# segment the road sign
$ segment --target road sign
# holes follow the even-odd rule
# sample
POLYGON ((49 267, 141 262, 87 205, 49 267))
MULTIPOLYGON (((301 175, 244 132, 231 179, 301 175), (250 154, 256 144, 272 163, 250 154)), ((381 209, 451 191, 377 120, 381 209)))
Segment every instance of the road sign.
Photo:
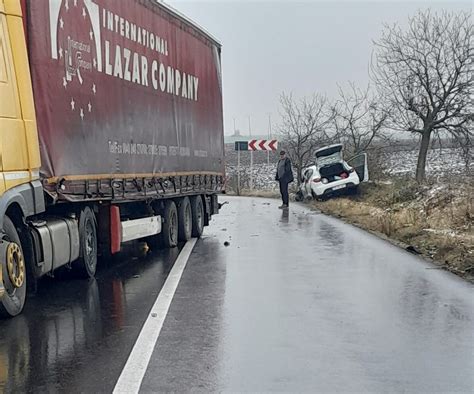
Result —
POLYGON ((235 150, 238 151, 247 151, 249 150, 248 145, 248 141, 236 141, 235 144, 235 150))
POLYGON ((278 141, 276 140, 250 140, 248 144, 248 148, 249 150, 258 151, 273 151, 277 150, 278 146, 278 141))
POLYGON ((235 150, 238 151, 276 151, 278 148, 278 140, 251 140, 249 141, 235 141, 235 150))
MULTIPOLYGON (((253 187, 253 151, 267 151, 267 155, 269 155, 271 151, 276 151, 278 147, 278 140, 252 140, 248 141, 235 141, 235 149, 238 153, 237 178, 238 178, 237 182, 238 194, 240 194, 240 151, 250 151, 250 189, 254 188, 253 187)), ((270 161, 268 156, 268 165, 270 161)))

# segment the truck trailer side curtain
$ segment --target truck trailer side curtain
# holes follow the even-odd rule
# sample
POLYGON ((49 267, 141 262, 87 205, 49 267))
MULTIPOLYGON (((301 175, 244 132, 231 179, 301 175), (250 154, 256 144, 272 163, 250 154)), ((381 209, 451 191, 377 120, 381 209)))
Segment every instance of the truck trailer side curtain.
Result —
POLYGON ((59 179, 71 177, 83 179, 98 179, 107 174, 120 178, 124 174, 143 176, 147 174, 223 173, 223 155, 222 91, 220 81, 220 57, 214 54, 220 50, 220 44, 208 37, 190 22, 186 22, 159 3, 140 0, 79 0, 75 1, 39 0, 27 2, 29 40, 28 44, 42 161, 42 172, 47 179, 59 179))
MULTIPOLYGON (((174 68, 159 61, 137 53, 124 46, 114 45, 105 39, 105 73, 124 80, 145 86, 152 86, 154 90, 160 90, 165 93, 176 95, 189 100, 198 101, 199 77, 174 68)), ((158 56, 169 57, 168 41, 155 33, 117 14, 102 8, 102 25, 103 29, 153 52, 158 56)))
POLYGON ((155 59, 151 61, 145 56, 132 51, 128 48, 117 45, 113 46, 106 39, 105 44, 105 74, 144 86, 151 86, 155 90, 160 90, 164 93, 173 94, 189 100, 198 101, 198 96, 199 78, 193 75, 182 72, 155 59))

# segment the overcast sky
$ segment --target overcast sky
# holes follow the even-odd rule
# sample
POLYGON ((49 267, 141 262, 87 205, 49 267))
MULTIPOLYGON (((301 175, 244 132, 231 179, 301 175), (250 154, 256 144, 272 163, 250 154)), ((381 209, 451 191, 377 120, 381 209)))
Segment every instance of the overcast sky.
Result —
POLYGON ((222 43, 224 102, 224 128, 226 134, 233 134, 233 118, 242 133, 248 133, 248 117, 251 117, 252 134, 266 135, 268 131, 268 116, 271 112, 273 127, 278 123, 279 99, 280 92, 292 92, 296 98, 320 91, 333 98, 337 92, 337 85, 352 81, 362 87, 368 83, 368 64, 373 46, 372 40, 378 38, 384 23, 399 23, 406 26, 408 17, 420 9, 430 8, 438 10, 469 10, 473 6, 471 1, 386 1, 382 0, 362 1, 353 0, 319 1, 235 1, 167 0, 166 2, 202 26, 222 43))

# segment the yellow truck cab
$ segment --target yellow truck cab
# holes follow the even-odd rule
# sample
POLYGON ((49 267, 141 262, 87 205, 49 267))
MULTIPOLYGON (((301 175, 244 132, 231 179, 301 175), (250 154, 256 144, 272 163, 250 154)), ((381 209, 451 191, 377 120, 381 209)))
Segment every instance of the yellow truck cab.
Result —
MULTIPOLYGON (((21 311, 25 300, 26 280, 25 257, 19 239, 24 238, 24 244, 28 244, 24 219, 44 211, 45 205, 43 191, 39 178, 40 158, 32 88, 20 0, 0 0, 0 230, 2 234, 0 246, 0 261, 2 266, 0 272, 0 311, 8 315, 14 315, 21 311)), ((27 254, 32 254, 30 249, 27 254)))

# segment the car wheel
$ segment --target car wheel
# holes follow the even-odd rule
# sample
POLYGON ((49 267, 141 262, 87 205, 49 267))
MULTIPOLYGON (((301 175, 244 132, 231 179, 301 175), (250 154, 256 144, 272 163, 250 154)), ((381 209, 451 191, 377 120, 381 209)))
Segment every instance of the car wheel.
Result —
POLYGON ((358 185, 348 188, 348 191, 347 191, 349 195, 356 195, 358 192, 358 185))
POLYGON ((295 201, 299 202, 303 201, 304 197, 303 198, 303 193, 300 191, 298 191, 295 196, 295 201))

